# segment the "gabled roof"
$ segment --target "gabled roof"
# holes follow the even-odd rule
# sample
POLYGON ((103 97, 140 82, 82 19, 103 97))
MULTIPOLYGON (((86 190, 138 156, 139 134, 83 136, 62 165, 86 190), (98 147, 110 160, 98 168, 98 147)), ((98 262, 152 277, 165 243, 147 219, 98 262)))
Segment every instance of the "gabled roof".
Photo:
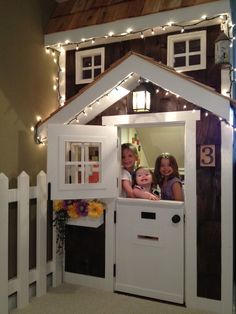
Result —
POLYGON ((46 137, 48 123, 57 124, 66 124, 75 119, 78 114, 91 107, 93 108, 89 116, 83 115, 80 124, 85 124, 91 120, 100 113, 123 97, 135 88, 138 84, 140 77, 147 79, 154 84, 173 93, 198 106, 207 110, 230 122, 230 98, 222 95, 206 85, 202 84, 187 76, 181 73, 177 73, 174 69, 143 55, 134 52, 130 52, 115 63, 108 69, 95 79, 95 81, 88 85, 72 98, 67 101, 65 105, 61 107, 39 124, 38 131, 38 135, 42 138, 46 137), (97 104, 97 99, 102 100, 97 104))
POLYGON ((160 0, 102 0, 98 1, 88 0, 70 0, 58 3, 50 19, 46 33, 50 33, 66 31, 87 26, 95 25, 117 21, 118 20, 147 15, 160 12, 188 7, 211 2, 215 2, 218 0, 176 0, 172 1, 160 0))
POLYGON ((73 49, 79 45, 80 48, 88 47, 95 40, 97 45, 118 41, 136 38, 139 38, 141 31, 145 37, 162 34, 164 26, 165 32, 170 32, 179 31, 183 27, 186 29, 191 29, 195 27, 212 25, 221 23, 220 16, 230 13, 230 0, 143 0, 101 0, 97 1, 89 0, 68 0, 58 4, 55 11, 49 21, 48 28, 45 35, 45 45, 53 47, 63 46, 66 50, 73 49), (202 19, 202 15, 206 15, 207 19, 202 19))

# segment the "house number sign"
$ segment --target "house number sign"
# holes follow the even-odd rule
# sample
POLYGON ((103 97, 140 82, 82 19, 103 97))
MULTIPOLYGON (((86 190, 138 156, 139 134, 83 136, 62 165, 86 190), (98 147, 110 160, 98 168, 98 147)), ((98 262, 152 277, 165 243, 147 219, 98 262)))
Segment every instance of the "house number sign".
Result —
POLYGON ((215 167, 215 145, 201 145, 200 148, 200 166, 203 167, 215 167))

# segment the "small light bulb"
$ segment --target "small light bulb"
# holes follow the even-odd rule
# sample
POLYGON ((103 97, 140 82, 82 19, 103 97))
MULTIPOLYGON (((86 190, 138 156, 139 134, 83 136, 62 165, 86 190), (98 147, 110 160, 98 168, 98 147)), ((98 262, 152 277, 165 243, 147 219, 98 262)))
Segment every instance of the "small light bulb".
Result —
POLYGON ((32 125, 30 129, 33 133, 34 130, 34 127, 32 125))
POLYGON ((208 15, 203 15, 202 14, 201 19, 206 20, 207 16, 208 15))
POLYGON ((37 115, 39 116, 36 116, 36 119, 38 122, 42 120, 41 116, 37 115))

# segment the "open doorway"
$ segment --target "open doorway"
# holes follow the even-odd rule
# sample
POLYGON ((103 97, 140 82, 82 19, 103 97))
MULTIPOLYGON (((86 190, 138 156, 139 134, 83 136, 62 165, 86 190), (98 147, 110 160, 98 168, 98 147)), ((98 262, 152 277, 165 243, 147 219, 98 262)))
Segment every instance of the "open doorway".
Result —
POLYGON ((179 167, 179 171, 182 179, 184 179, 184 139, 185 129, 184 125, 171 125, 167 124, 169 125, 164 125, 144 127, 122 127, 120 131, 121 143, 132 143, 137 148, 139 155, 140 161, 140 165, 147 167, 153 170, 155 165, 156 158, 162 153, 167 152, 174 156, 175 156, 179 167))

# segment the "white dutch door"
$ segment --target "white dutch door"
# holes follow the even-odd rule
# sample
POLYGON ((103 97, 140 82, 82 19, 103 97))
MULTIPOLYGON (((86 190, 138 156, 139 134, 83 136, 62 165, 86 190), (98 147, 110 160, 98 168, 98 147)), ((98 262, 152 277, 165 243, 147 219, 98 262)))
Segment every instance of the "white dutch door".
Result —
POLYGON ((115 290, 128 293, 179 303, 184 303, 184 203, 172 201, 154 201, 135 199, 126 199, 118 198, 117 203, 116 236, 116 267, 115 290))

